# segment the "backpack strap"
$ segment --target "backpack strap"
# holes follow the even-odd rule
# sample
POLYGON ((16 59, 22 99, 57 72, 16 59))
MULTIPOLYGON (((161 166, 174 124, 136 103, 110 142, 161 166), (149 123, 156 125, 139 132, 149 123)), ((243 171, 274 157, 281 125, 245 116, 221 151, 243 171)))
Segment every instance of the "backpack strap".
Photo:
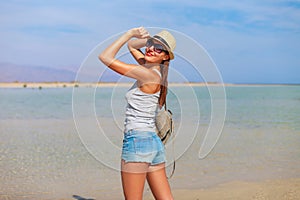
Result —
MULTIPOLYGON (((174 152, 175 152, 174 148, 175 149, 174 139, 175 141, 174 132, 172 135, 172 145, 173 159, 173 166, 172 171, 169 177, 166 178, 171 179, 175 172, 176 165, 174 152)), ((171 126, 173 130, 173 119, 172 121, 172 126, 171 126)))

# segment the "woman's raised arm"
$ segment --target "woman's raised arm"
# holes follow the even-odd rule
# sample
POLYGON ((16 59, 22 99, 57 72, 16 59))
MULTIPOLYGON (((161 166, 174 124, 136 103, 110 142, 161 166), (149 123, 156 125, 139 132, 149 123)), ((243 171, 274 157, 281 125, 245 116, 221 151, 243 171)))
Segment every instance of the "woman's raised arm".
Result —
POLYGON ((140 65, 145 64, 144 53, 140 50, 143 46, 144 48, 147 41, 147 39, 134 39, 129 41, 128 42, 128 48, 130 52, 135 59, 140 65))
POLYGON ((118 73, 141 81, 143 82, 155 79, 157 75, 157 74, 152 71, 154 70, 150 70, 142 66, 138 67, 135 65, 125 63, 115 58, 118 52, 122 46, 132 38, 145 39, 150 37, 150 36, 147 30, 142 27, 138 28, 134 28, 128 31, 115 41, 109 46, 98 56, 101 61, 107 66, 118 73))
POLYGON ((124 44, 129 40, 134 37, 141 39, 147 38, 149 37, 149 33, 142 27, 138 28, 135 28, 131 29, 128 31, 115 41, 108 47, 99 55, 99 58, 105 65, 110 66, 113 61, 115 61, 115 57, 117 53, 124 44))

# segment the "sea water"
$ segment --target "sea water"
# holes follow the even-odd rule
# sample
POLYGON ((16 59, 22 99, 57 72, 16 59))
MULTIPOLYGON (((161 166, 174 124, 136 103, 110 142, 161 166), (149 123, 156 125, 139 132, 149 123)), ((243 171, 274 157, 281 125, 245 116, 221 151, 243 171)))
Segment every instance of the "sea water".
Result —
MULTIPOLYGON (((237 126, 241 128, 265 126, 284 126, 287 128, 299 130, 300 108, 300 86, 229 86, 225 88, 226 114, 226 124, 237 126)), ((21 119, 25 120, 36 119, 69 119, 73 118, 72 104, 73 100, 73 88, 46 88, 42 89, 18 88, 13 89, 0 89, 0 95, 1 99, 0 104, 1 109, 0 116, 0 120, 15 119, 21 119)), ((87 90, 92 90, 96 116, 101 117, 113 117, 114 114, 123 115, 126 104, 124 96, 128 88, 124 86, 118 88, 114 87, 92 88, 77 88, 82 98, 80 101, 84 104, 87 90)), ((211 111, 211 107, 210 103, 211 99, 209 92, 206 87, 193 87, 196 96, 191 98, 197 98, 196 100, 199 105, 199 111, 203 120, 208 120, 211 111)), ((188 104, 185 100, 176 99, 179 92, 184 96, 185 94, 185 87, 179 86, 171 86, 170 93, 168 96, 168 106, 174 110, 175 117, 180 115, 180 109, 190 106, 195 106, 188 104), (176 94, 172 93, 176 90, 176 94), (180 101, 180 106, 177 102, 180 101)), ((192 112, 190 115, 184 117, 192 117, 196 114, 192 112)))
MULTIPOLYGON (((104 199, 120 199, 122 196, 119 172, 117 168, 111 167, 109 162, 114 163, 120 156, 103 150, 104 145, 99 140, 99 148, 106 152, 102 158, 107 158, 104 162, 92 153, 88 146, 83 141, 86 132, 78 130, 78 122, 96 119, 100 128, 111 143, 117 149, 121 147, 124 115, 126 103, 124 96, 129 87, 121 86, 120 87, 76 88, 48 88, 34 89, 30 88, 0 89, 0 133, 1 137, 0 146, 0 199, 70 199, 74 195, 104 199)), ((300 86, 281 86, 270 85, 266 86, 226 86, 221 100, 225 103, 226 111, 222 129, 215 147, 205 159, 198 159, 199 150, 212 118, 213 102, 208 88, 203 86, 170 86, 167 107, 172 110, 178 134, 186 134, 188 139, 192 139, 190 145, 182 148, 183 141, 175 141, 175 150, 184 149, 177 158, 177 166, 175 175, 170 181, 172 188, 202 188, 233 180, 256 180, 278 178, 300 177, 300 86), (189 133, 195 131, 195 137, 189 138, 189 133)), ((90 127, 87 122, 86 129, 87 135, 90 127)))

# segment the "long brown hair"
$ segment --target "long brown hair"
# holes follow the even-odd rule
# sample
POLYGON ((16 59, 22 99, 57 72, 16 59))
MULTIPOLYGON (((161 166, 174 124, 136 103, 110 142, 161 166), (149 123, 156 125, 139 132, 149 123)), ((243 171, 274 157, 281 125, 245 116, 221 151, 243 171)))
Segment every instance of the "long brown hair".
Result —
POLYGON ((166 98, 168 90, 168 76, 169 64, 169 60, 167 60, 160 64, 160 69, 162 76, 162 78, 160 88, 160 96, 158 100, 158 101, 160 108, 162 108, 166 102, 166 98))

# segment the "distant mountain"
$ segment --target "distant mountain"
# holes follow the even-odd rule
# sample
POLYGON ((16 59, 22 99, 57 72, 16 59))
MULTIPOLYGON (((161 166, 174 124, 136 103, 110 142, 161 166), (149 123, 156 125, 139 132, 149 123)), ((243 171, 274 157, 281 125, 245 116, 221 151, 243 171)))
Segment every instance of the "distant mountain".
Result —
MULTIPOLYGON (((64 68, 61 69, 42 66, 38 66, 18 65, 10 63, 6 63, 0 62, 0 82, 17 82, 15 81, 22 82, 70 82, 75 81, 76 77, 76 72, 74 68, 70 67, 68 69, 64 68)), ((100 78, 101 81, 106 82, 114 82, 119 80, 120 76, 111 70, 107 70, 105 74, 100 78)), ((89 74, 82 76, 80 82, 89 82, 89 80, 95 80, 95 76, 98 74, 94 74, 92 79, 89 74)))
POLYGON ((17 65, 9 63, 0 63, 0 82, 16 82, 14 81, 23 82, 57 82, 55 81, 64 82, 70 82, 75 80, 76 73, 73 72, 68 70, 62 69, 53 69, 48 67, 40 66, 25 66, 17 65))

